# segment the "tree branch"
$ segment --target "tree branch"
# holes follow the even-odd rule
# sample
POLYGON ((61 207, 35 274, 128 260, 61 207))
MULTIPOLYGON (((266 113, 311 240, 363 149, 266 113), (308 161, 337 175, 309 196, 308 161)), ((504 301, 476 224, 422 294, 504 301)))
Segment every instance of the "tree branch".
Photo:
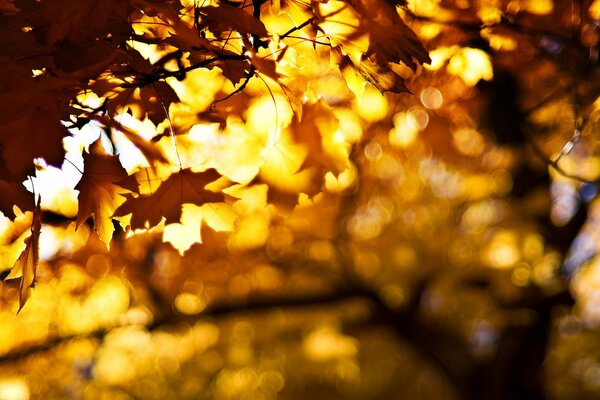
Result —
MULTIPOLYGON (((360 293, 355 293, 347 288, 337 288, 330 291, 300 294, 286 294, 282 296, 273 296, 259 295, 252 297, 235 299, 210 305, 199 314, 191 316, 172 314, 163 316, 145 325, 146 329, 153 331, 169 326, 185 323, 192 323, 209 318, 213 318, 234 314, 240 314, 252 312, 262 312, 278 308, 286 308, 290 309, 318 305, 322 305, 340 302, 362 297, 360 293)), ((36 354, 46 352, 72 340, 91 338, 103 339, 111 330, 121 327, 131 326, 130 321, 101 327, 82 334, 73 334, 48 338, 45 342, 34 344, 28 347, 15 350, 0 356, 0 364, 11 362, 36 354)))

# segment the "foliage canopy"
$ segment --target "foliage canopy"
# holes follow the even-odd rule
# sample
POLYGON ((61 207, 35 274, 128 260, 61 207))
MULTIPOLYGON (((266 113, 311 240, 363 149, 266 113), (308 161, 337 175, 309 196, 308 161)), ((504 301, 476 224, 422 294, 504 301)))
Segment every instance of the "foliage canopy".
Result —
MULTIPOLYGON (((64 293, 92 298, 94 291, 115 290, 105 314, 84 318, 85 304, 62 322, 64 334, 44 334, 51 341, 140 323, 149 329, 175 322, 195 323, 202 312, 335 301, 359 296, 381 309, 388 323, 447 375, 459 396, 476 398, 487 390, 505 390, 507 395, 532 395, 543 389, 557 398, 571 394, 569 382, 550 387, 517 375, 505 389, 497 388, 499 353, 511 339, 519 343, 510 360, 534 371, 544 361, 557 303, 565 321, 593 330, 598 328, 598 213, 600 91, 599 54, 600 1, 284 0, 205 1, 177 0, 41 0, 0 1, 0 211, 3 215, 0 253, 7 304, 42 304, 48 294, 31 295, 36 280, 47 286, 68 272, 77 277, 64 293), (543 330, 537 359, 523 361, 522 350, 543 330), (472 364, 460 368, 454 342, 465 344, 472 364), (459 390, 464 381, 476 382, 482 375, 497 385, 459 390), (448 336, 439 348, 429 349, 433 333, 442 330, 448 336)), ((307 354, 319 360, 319 340, 333 340, 344 357, 354 355, 352 342, 321 326, 306 336, 307 354)), ((560 354, 567 339, 558 335, 552 355, 560 354)), ((66 315, 76 309, 72 304, 54 311, 66 315)))

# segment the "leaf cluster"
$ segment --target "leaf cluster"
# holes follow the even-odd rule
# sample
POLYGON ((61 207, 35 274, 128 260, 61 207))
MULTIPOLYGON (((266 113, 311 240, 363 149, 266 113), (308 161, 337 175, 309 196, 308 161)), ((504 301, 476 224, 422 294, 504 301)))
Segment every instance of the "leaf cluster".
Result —
POLYGON ((90 221, 101 240, 110 245, 116 217, 126 229, 145 229, 182 222, 182 205, 230 202, 218 186, 214 191, 204 188, 223 176, 243 185, 266 183, 293 196, 303 192, 312 196, 323 190, 326 173, 339 174, 349 167, 347 143, 336 149, 331 136, 339 123, 330 105, 317 99, 303 100, 315 72, 302 60, 322 60, 325 54, 331 53, 330 73, 341 73, 352 90, 367 83, 381 91, 406 92, 405 80, 393 69, 402 64, 415 71, 418 65, 430 61, 426 50, 400 16, 397 3, 376 0, 316 2, 304 1, 246 3, 133 0, 84 0, 75 4, 62 0, 8 2, 0 11, 0 60, 4 69, 0 83, 0 191, 0 211, 12 220, 21 212, 34 212, 30 239, 20 259, 27 259, 27 269, 17 264, 8 278, 17 278, 23 269, 22 299, 27 297, 25 291, 32 283, 37 257, 36 243, 40 232, 40 216, 45 206, 35 206, 36 185, 27 189, 21 184, 37 174, 35 170, 74 164, 82 176, 73 188, 79 192, 76 227, 90 221), (246 87, 264 84, 278 114, 268 130, 256 128, 255 150, 262 155, 246 166, 244 160, 207 159, 199 163, 186 155, 186 139, 191 127, 201 121, 217 121, 226 136, 237 121, 248 124, 244 106, 232 108, 228 103, 254 101, 242 92, 246 87), (221 98, 214 92, 208 107, 192 103, 186 89, 200 71, 211 73, 220 83, 221 98), (90 128, 99 132, 94 140, 81 143, 79 153, 66 153, 62 142, 90 128), (142 160, 133 166, 123 162, 118 136, 142 154, 142 160), (243 175, 232 173, 231 162, 254 171, 243 175), (141 133, 139 123, 148 124, 150 133, 141 133), (293 114, 293 118, 279 116, 286 108, 293 114), (78 166, 71 160, 82 157, 78 166))

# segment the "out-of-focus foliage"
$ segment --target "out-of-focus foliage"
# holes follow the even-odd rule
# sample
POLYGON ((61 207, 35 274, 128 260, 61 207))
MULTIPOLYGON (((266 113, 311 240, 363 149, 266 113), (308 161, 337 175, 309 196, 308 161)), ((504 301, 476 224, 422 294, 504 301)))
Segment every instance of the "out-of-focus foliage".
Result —
POLYGON ((600 362, 596 356, 600 331, 599 182, 600 73, 599 69, 600 1, 504 0, 461 1, 407 0, 226 2, 54 0, 13 2, 0 0, 0 56, 4 71, 0 83, 0 266, 8 280, 0 287, 0 399, 306 399, 422 399, 591 398, 600 397, 600 362))

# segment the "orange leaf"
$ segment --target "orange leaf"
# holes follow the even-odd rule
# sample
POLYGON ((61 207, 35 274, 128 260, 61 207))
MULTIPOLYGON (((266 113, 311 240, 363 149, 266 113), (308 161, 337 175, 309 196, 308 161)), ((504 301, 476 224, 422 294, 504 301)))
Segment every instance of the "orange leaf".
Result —
POLYGON ((94 227, 100 238, 107 245, 110 241, 114 230, 111 218, 117 206, 116 201, 118 195, 130 191, 137 192, 137 181, 133 176, 129 176, 124 168, 120 164, 117 156, 106 154, 99 139, 90 145, 89 153, 83 155, 84 163, 84 172, 75 189, 80 191, 78 196, 79 206, 76 225, 78 228, 92 214, 94 219, 94 227))
POLYGON ((226 31, 234 30, 242 34, 255 34, 263 37, 269 35, 264 25, 260 20, 249 13, 238 7, 221 2, 218 7, 210 6, 200 8, 200 12, 202 16, 201 26, 207 26, 215 35, 226 31))
POLYGON ((390 62, 397 63, 403 63, 415 70, 418 63, 430 63, 430 59, 428 53, 412 30, 403 22, 398 13, 395 5, 385 0, 362 0, 353 4, 362 17, 361 22, 363 29, 369 33, 369 48, 366 54, 379 64, 383 66, 390 62))
POLYGON ((159 186, 156 192, 150 195, 142 195, 135 197, 130 194, 126 195, 127 200, 115 211, 114 216, 121 216, 132 214, 130 226, 134 229, 152 227, 160 223, 164 216, 167 223, 180 222, 183 203, 189 203, 200 205, 207 203, 224 202, 224 194, 207 191, 204 187, 220 177, 216 170, 211 169, 198 173, 193 172, 187 168, 173 174, 159 186))
POLYGON ((41 230, 40 205, 41 198, 38 196, 38 201, 34 210, 34 214, 31 227, 31 235, 25 240, 26 246, 13 267, 6 280, 12 279, 21 278, 19 296, 19 309, 17 313, 21 310, 28 299, 30 295, 30 290, 35 284, 35 276, 36 270, 39 260, 39 238, 41 230))

